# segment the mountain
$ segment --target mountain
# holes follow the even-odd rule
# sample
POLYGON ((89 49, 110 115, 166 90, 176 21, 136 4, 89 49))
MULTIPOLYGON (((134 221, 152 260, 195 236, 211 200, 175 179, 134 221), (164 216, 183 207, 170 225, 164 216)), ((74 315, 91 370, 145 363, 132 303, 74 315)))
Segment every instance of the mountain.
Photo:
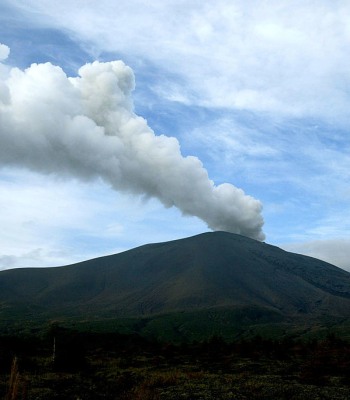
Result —
POLYGON ((23 325, 28 326, 51 320, 91 323, 96 322, 109 324, 129 320, 146 331, 152 328, 167 330, 166 321, 176 330, 207 329, 206 322, 210 320, 210 326, 218 326, 218 331, 259 324, 295 324, 311 326, 320 325, 321 321, 332 321, 338 323, 350 320, 350 273, 322 261, 312 258, 287 252, 279 248, 238 235, 224 232, 211 232, 188 238, 169 242, 145 245, 119 254, 99 258, 67 266, 52 268, 29 268, 0 271, 0 328, 23 325))

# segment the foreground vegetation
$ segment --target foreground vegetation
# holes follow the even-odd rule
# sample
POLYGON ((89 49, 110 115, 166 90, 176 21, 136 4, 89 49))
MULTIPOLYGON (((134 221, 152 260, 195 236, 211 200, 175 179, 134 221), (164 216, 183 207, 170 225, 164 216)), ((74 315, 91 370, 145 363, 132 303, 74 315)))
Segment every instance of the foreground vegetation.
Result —
POLYGON ((350 399, 350 344, 333 336, 321 340, 297 341, 286 338, 282 341, 263 339, 259 337, 228 344, 216 336, 205 342, 177 345, 155 342, 133 335, 98 333, 82 333, 54 326, 46 333, 39 336, 0 336, 0 397, 8 400, 85 399, 154 400, 163 399, 214 400, 273 399, 304 399, 311 395, 315 399, 350 399))

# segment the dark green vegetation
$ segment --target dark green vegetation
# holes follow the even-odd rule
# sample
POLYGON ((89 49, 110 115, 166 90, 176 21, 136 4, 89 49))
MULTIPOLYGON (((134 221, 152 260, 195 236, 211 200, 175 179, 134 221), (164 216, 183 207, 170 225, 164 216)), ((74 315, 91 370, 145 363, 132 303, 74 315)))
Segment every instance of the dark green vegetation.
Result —
POLYGON ((185 340, 202 340, 218 333, 229 340, 259 334, 268 338, 298 335, 307 336, 327 332, 329 328, 343 337, 349 336, 350 300, 350 274, 336 267, 316 259, 287 252, 273 246, 238 235, 222 232, 213 232, 170 242, 146 245, 123 253, 59 268, 21 269, 2 271, 0 275, 0 333, 32 333, 47 325, 47 321, 57 321, 62 325, 79 329, 128 333, 137 332, 148 337, 181 342, 185 340))
POLYGON ((350 344, 333 336, 318 341, 270 340, 259 337, 227 343, 217 336, 205 342, 179 345, 168 344, 147 340, 136 335, 80 333, 54 326, 42 336, 16 337, 12 336, 0 337, 0 398, 15 400, 77 399, 92 400, 107 399, 130 400, 182 399, 193 400, 238 400, 271 399, 306 400, 310 395, 314 399, 350 399, 350 344))

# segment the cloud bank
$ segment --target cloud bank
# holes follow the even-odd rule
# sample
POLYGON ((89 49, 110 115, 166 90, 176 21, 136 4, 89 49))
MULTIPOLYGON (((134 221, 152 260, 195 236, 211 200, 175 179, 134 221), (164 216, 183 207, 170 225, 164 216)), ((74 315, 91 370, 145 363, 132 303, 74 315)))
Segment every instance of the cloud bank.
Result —
MULTIPOLYGON (((121 61, 101 63, 96 61, 80 68, 78 77, 68 78, 62 69, 49 63, 32 65, 24 71, 16 68, 1 74, 0 93, 0 166, 19 166, 43 173, 88 180, 100 178, 117 190, 160 200, 167 207, 175 206, 185 215, 196 216, 205 222, 210 229, 227 231, 244 235, 260 240, 264 239, 261 203, 234 186, 226 183, 216 186, 209 178, 207 172, 198 158, 190 156, 183 158, 177 138, 155 135, 144 119, 134 113, 131 93, 135 85, 133 71, 121 61)), ((3 45, 0 49, 0 57, 5 60, 9 49, 3 45)))
POLYGON ((321 240, 313 241, 302 243, 293 243, 283 246, 283 248, 289 251, 300 253, 306 255, 320 259, 344 269, 350 272, 350 239, 330 239, 326 240, 321 240))

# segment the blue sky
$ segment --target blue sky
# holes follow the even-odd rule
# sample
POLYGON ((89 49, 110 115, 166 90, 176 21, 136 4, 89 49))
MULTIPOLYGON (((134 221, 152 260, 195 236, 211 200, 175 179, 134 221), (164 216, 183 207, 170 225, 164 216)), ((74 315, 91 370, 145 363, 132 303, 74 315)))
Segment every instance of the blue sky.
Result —
POLYGON ((94 1, 6 0, 0 4, 1 81, 0 90, 0 138, 4 149, 0 156, 0 224, 0 268, 60 265, 128 249, 149 242, 165 241, 197 234, 214 227, 232 229, 257 238, 264 218, 263 232, 268 243, 323 259, 350 270, 350 246, 350 167, 349 109, 350 99, 350 4, 345 1, 288 1, 278 2, 242 1, 153 1, 94 1), (113 137, 113 128, 84 111, 83 100, 76 98, 77 115, 84 115, 84 125, 72 140, 73 128, 56 127, 64 113, 71 116, 75 97, 69 86, 79 74, 79 67, 96 60, 101 63, 85 73, 85 83, 80 90, 91 100, 90 109, 96 106, 91 99, 105 96, 108 101, 113 94, 87 84, 97 69, 114 68, 121 84, 134 74, 136 86, 120 103, 134 122, 146 121, 150 144, 137 137, 129 160, 113 159, 125 173, 122 178, 113 177, 113 168, 99 152, 109 153, 97 128, 102 128, 113 137), (208 200, 204 169, 216 188, 228 182, 230 194, 223 185, 217 205, 208 200), (50 67, 30 67, 34 64, 48 63, 61 67, 61 73, 50 67), (97 136, 90 140, 88 133, 92 123, 97 136), (112 68, 110 62, 121 59, 125 64, 112 68), (133 169, 134 161, 145 168, 136 173, 133 169), (45 137, 48 142, 39 148, 39 137, 45 137), (161 156, 152 146, 165 149, 161 156), (52 113, 52 129, 46 120, 52 113), (190 169, 177 170, 183 163, 190 169), (178 153, 176 142, 180 145, 182 159, 178 153))

